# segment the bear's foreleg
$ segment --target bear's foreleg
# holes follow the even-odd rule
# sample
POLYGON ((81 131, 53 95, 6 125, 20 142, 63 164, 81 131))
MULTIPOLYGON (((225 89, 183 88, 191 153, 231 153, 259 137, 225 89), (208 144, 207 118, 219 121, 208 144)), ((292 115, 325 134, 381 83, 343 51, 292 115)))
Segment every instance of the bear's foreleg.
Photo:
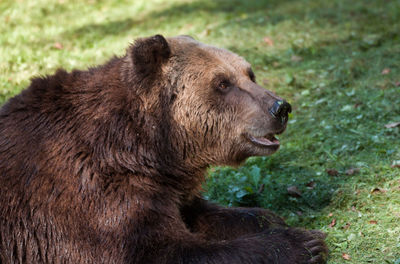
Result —
POLYGON ((234 263, 249 264, 319 264, 325 263, 326 250, 323 242, 314 234, 305 230, 286 228, 268 230, 260 233, 242 236, 232 240, 216 241, 209 241, 205 240, 193 233, 189 233, 183 229, 171 228, 171 237, 164 233, 163 237, 159 235, 149 242, 150 237, 146 237, 148 247, 144 248, 142 254, 137 254, 135 263, 160 264, 230 264, 234 263), (137 256, 141 256, 138 260, 137 256))
POLYGON ((325 236, 322 232, 314 230, 306 230, 288 227, 286 223, 278 216, 267 210, 259 208, 226 208, 208 202, 201 198, 197 197, 190 203, 181 209, 182 217, 190 230, 195 234, 204 239, 213 243, 238 243, 238 247, 245 247, 252 244, 253 239, 263 244, 266 255, 263 261, 259 262, 238 262, 236 263, 325 263, 328 251, 324 241, 325 236))
POLYGON ((227 208, 210 203, 201 198, 197 197, 181 210, 182 216, 188 226, 193 232, 202 234, 207 239, 222 240, 229 239, 233 239, 243 235, 258 233, 273 228, 287 227, 286 223, 278 216, 268 210, 259 208, 227 208))

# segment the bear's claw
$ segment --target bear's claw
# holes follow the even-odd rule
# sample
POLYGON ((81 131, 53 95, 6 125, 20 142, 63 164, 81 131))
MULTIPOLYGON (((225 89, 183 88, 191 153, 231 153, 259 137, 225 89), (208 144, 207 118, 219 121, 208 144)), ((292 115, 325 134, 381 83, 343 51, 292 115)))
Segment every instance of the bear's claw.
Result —
POLYGON ((306 263, 310 264, 321 264, 326 263, 326 259, 328 254, 328 250, 325 244, 324 239, 326 238, 326 234, 320 231, 316 230, 313 230, 309 231, 311 235, 311 240, 307 241, 304 245, 304 246, 311 255, 311 259, 306 263))

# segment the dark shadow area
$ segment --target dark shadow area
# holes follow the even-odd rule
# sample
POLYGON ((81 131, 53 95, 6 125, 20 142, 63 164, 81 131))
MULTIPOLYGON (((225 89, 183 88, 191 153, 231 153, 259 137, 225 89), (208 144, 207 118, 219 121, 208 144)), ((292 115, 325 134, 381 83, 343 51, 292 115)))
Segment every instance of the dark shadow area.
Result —
POLYGON ((78 37, 88 35, 90 35, 90 38, 96 38, 96 36, 100 38, 106 35, 118 35, 122 34, 127 31, 129 31, 132 27, 140 25, 141 21, 137 21, 133 19, 127 18, 125 19, 107 22, 106 24, 92 24, 81 27, 74 31, 66 34, 71 34, 78 37))
MULTIPOLYGON (((268 1, 264 0, 260 1, 254 0, 247 1, 235 0, 231 1, 225 0, 220 1, 196 1, 189 3, 174 4, 164 10, 156 11, 142 14, 137 18, 127 18, 114 20, 99 24, 93 24, 85 25, 77 29, 70 31, 63 32, 63 37, 83 37, 94 41, 108 35, 123 35, 133 27, 146 28, 156 28, 172 21, 177 22, 185 20, 198 14, 204 14, 204 13, 213 15, 224 14, 228 14, 232 19, 241 14, 251 15, 256 13, 259 14, 276 8, 282 3, 287 4, 293 0, 283 1, 268 1)), ((275 24, 284 18, 281 15, 273 17, 275 24)))
POLYGON ((300 213, 312 210, 318 211, 328 205, 334 192, 338 185, 334 180, 324 176, 316 177, 316 172, 312 168, 299 166, 280 166, 276 163, 282 158, 277 158, 271 165, 271 158, 267 165, 259 159, 247 163, 245 167, 234 170, 226 168, 218 168, 213 171, 206 188, 208 192, 205 197, 223 204, 233 206, 258 207, 268 208, 273 211, 286 215, 290 212, 298 212, 300 213), (251 163, 261 169, 259 175, 255 175, 251 163), (253 179, 257 177, 257 182, 253 179), (291 180, 295 178, 295 183, 291 180))
MULTIPOLYGON (((322 27, 326 26, 350 23, 354 30, 366 33, 379 33, 380 31, 378 26, 369 27, 370 18, 376 16, 376 6, 387 4, 394 1, 373 1, 366 3, 360 8, 348 11, 349 10, 335 2, 329 2, 321 0, 316 4, 315 1, 311 2, 303 1, 304 5, 300 8, 297 6, 300 1, 288 0, 283 1, 271 0, 250 0, 246 1, 240 0, 219 0, 215 1, 195 1, 188 3, 173 4, 166 9, 141 14, 136 18, 128 18, 118 19, 99 24, 92 24, 86 25, 74 30, 65 32, 63 36, 88 37, 92 40, 103 37, 107 35, 122 35, 134 27, 145 28, 160 28, 164 25, 174 21, 174 23, 205 14, 210 16, 225 15, 227 22, 217 27, 222 28, 234 23, 248 27, 250 31, 252 25, 272 24, 273 25, 281 22, 287 20, 303 21, 305 19, 314 20, 316 24, 322 27), (363 19, 351 19, 356 16, 363 19)), ((382 18, 384 20, 390 18, 387 16, 382 18)), ((393 34, 397 34, 398 31, 393 30, 393 34)))

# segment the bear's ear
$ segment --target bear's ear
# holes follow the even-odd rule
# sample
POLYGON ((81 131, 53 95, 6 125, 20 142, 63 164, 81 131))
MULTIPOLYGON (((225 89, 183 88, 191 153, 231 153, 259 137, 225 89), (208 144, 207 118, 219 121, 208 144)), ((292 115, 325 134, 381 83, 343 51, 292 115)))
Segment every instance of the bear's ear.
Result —
POLYGON ((158 72, 162 64, 167 61, 170 56, 171 51, 167 41, 162 35, 156 35, 151 37, 139 39, 135 41, 134 45, 129 49, 131 59, 134 67, 134 71, 138 74, 144 76, 158 72))

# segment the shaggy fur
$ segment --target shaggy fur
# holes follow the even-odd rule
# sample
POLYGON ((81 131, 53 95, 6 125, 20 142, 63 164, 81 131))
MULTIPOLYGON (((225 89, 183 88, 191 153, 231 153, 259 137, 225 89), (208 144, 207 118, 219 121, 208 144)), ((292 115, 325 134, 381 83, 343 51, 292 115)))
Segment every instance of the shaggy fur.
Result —
POLYGON ((199 195, 208 165, 237 165, 249 156, 273 154, 279 146, 262 146, 249 139, 283 132, 286 126, 287 112, 278 120, 268 112, 278 97, 257 85, 249 64, 236 54, 199 43, 189 37, 166 38, 158 36, 138 40, 128 50, 124 57, 112 59, 104 65, 84 71, 57 71, 54 75, 33 79, 29 87, 19 95, 9 100, 0 111, 0 263, 183 263, 324 263, 326 249, 321 232, 290 228, 278 217, 266 210, 254 208, 225 208, 205 202, 199 195))

